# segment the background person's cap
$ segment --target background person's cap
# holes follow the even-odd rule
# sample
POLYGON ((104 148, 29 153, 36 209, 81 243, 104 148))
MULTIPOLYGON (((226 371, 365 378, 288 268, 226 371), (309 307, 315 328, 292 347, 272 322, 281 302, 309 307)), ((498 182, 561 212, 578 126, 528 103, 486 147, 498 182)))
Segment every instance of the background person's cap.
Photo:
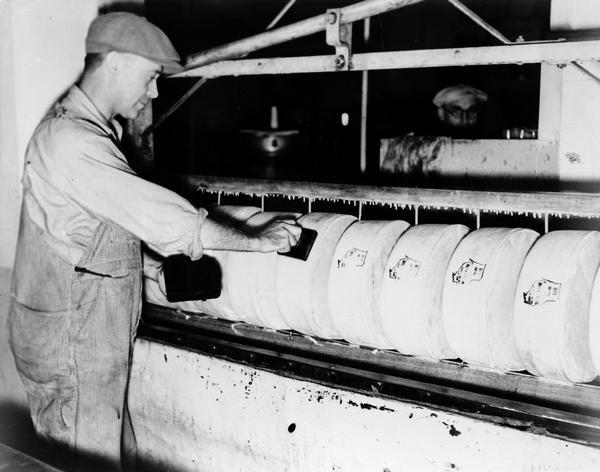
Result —
POLYGON ((102 53, 112 51, 135 54, 155 62, 163 67, 162 72, 166 74, 173 74, 182 71, 181 59, 171 42, 163 31, 142 17, 128 12, 114 12, 99 16, 93 20, 88 30, 86 41, 86 53, 102 53))
POLYGON ((466 109, 474 105, 478 105, 487 102, 488 98, 487 94, 480 90, 470 86, 462 84, 458 84, 443 89, 436 94, 432 102, 437 107, 448 105, 453 105, 458 106, 463 109, 466 109))

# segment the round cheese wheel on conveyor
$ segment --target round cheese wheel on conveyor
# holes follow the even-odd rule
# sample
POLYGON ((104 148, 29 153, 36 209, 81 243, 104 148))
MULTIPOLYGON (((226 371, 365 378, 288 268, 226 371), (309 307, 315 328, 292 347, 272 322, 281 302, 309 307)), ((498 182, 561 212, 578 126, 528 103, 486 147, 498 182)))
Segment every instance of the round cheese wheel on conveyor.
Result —
MULTIPOLYGON (((227 279, 226 274, 228 270, 228 262, 231 251, 206 249, 203 253, 207 256, 215 258, 218 262, 222 273, 222 287, 220 296, 218 298, 206 300, 201 302, 202 307, 205 314, 232 321, 237 321, 238 318, 231 304, 229 297, 227 279)), ((251 206, 219 205, 209 209, 209 216, 216 220, 235 227, 240 227, 252 216, 260 212, 260 208, 251 206)))
POLYGON ((456 249, 449 263, 444 284, 442 303, 443 318, 447 339, 451 348, 460 358, 468 363, 505 371, 522 369, 523 365, 519 357, 513 333, 513 318, 514 296, 519 274, 527 253, 540 234, 532 230, 520 228, 484 228, 472 232, 463 239, 456 249))
POLYGON ((330 310, 334 325, 340 337, 352 343, 380 348, 392 348, 383 333, 379 308, 383 273, 389 254, 400 236, 410 225, 403 221, 374 221, 358 221, 349 226, 338 242, 330 268, 328 285, 330 310))
POLYGON ((596 374, 600 374, 600 268, 596 274, 595 279, 593 284, 589 315, 589 343, 592 359, 595 369, 596 374))
POLYGON ((596 231, 563 230, 547 233, 536 243, 527 257, 520 276, 515 297, 515 319, 514 327, 518 348, 527 370, 535 375, 575 382, 585 382, 593 380, 598 375, 592 360, 589 342, 589 314, 593 284, 600 262, 600 233, 596 231))
MULTIPOLYGON (((147 277, 144 278, 144 292, 146 300, 151 303, 187 311, 206 314, 215 317, 230 320, 236 320, 227 292, 227 287, 225 274, 227 270, 227 262, 230 251, 205 249, 204 255, 215 258, 219 263, 222 273, 222 288, 220 296, 216 299, 202 300, 193 300, 178 302, 169 302, 157 281, 147 277)), ((248 206, 221 205, 209 208, 209 216, 230 225, 241 226, 251 216, 260 212, 260 208, 248 206)), ((161 262, 144 253, 144 264, 152 264, 160 266, 161 262)))
POLYGON ((278 258, 276 286, 276 296, 279 309, 289 327, 305 334, 315 335, 325 338, 335 337, 337 333, 333 325, 328 303, 328 295, 327 284, 330 266, 336 246, 342 234, 352 223, 356 221, 356 217, 348 215, 315 212, 304 215, 297 221, 301 226, 315 230, 318 234, 306 261, 283 256, 278 258))
POLYGON ((381 292, 381 319, 385 335, 395 349, 404 354, 423 356, 436 360, 455 357, 447 342, 442 317, 442 293, 446 271, 451 257, 458 244, 469 230, 465 225, 424 224, 411 227, 402 235, 394 247, 387 262, 384 273, 381 292))
MULTIPOLYGON (((290 329, 279 311, 276 300, 275 287, 277 260, 278 256, 276 252, 270 253, 232 251, 229 257, 226 277, 231 302, 239 321, 274 329, 290 329)), ((301 213, 279 212, 263 212, 255 215, 248 219, 244 226, 247 229, 257 229, 277 219, 287 218, 295 220, 299 217, 301 213)))

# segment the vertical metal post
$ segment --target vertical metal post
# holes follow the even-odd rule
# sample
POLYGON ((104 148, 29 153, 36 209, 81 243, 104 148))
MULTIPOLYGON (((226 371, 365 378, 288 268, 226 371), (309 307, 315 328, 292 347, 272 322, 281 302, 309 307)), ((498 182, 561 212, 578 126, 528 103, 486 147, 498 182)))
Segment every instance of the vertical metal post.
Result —
MULTIPOLYGON (((362 75, 361 106, 360 133, 360 173, 365 175, 367 164, 367 120, 368 98, 368 82, 369 74, 367 70, 363 70, 362 75)), ((366 45, 370 38, 370 18, 366 18, 364 21, 364 33, 363 37, 366 45)))

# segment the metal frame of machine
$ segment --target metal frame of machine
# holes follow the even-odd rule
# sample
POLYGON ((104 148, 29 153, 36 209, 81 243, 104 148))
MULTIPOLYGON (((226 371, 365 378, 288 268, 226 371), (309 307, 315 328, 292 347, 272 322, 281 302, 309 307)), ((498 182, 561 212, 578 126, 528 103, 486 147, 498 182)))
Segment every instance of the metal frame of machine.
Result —
MULTIPOLYGON (((447 361, 436 363, 400 355, 396 352, 353 348, 342 342, 313 339, 293 332, 276 332, 201 316, 192 316, 172 309, 146 305, 140 334, 147 339, 184 346, 196 351, 301 379, 447 410, 540 434, 564 438, 596 447, 600 446, 600 387, 595 384, 571 384, 537 378, 521 373, 506 374, 472 368, 459 362, 447 361)), ((291 25, 190 57, 187 70, 175 77, 203 77, 186 96, 191 94, 209 78, 230 75, 279 74, 472 65, 532 63, 575 64, 579 61, 600 59, 600 41, 524 43, 519 42, 490 47, 351 54, 348 28, 329 33, 336 54, 308 57, 224 60, 230 57, 241 57, 254 50, 328 28, 327 22, 339 29, 345 24, 423 0, 368 0, 352 6, 291 25)), ((543 219, 546 233, 553 217, 600 218, 600 196, 591 194, 523 193, 357 186, 256 180, 201 176, 182 176, 181 180, 187 191, 213 194, 217 202, 225 195, 248 195, 260 198, 262 208, 266 197, 277 196, 304 199, 309 213, 314 200, 337 200, 354 204, 360 219, 363 205, 382 205, 412 209, 415 223, 419 223, 419 209, 457 209, 473 215, 475 227, 479 228, 481 215, 486 212, 513 215, 529 215, 543 219)))
MULTIPOLYGON (((507 426, 600 447, 600 386, 596 384, 574 384, 539 378, 520 372, 504 373, 472 367, 458 361, 449 360, 437 363, 389 351, 366 347, 358 350, 345 342, 318 339, 292 332, 281 332, 184 313, 165 308, 149 305, 144 313, 145 324, 140 334, 148 339, 185 346, 197 351, 298 378, 457 412, 507 426)), ((544 228, 548 231, 551 217, 560 218, 576 217, 593 218, 600 217, 600 195, 587 194, 486 192, 482 191, 381 187, 225 178, 180 175, 181 184, 190 192, 210 194, 216 202, 230 195, 248 195, 260 200, 263 207, 267 198, 280 197, 304 200, 309 213, 314 202, 322 200, 353 204, 360 218, 363 205, 379 205, 409 209, 414 212, 415 224, 418 224, 419 209, 461 210, 471 215, 475 226, 479 228, 481 214, 529 215, 544 221, 544 228)))

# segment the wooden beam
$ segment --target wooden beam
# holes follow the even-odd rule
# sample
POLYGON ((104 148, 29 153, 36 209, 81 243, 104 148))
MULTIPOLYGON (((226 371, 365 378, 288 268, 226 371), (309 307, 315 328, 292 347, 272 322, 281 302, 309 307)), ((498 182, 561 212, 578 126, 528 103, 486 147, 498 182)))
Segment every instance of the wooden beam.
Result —
MULTIPOLYGON (((600 60, 600 40, 588 41, 529 43, 482 47, 435 49, 353 54, 351 70, 356 71, 466 66, 483 65, 541 63, 565 64, 575 61, 600 60)), ((171 77, 207 77, 274 74, 336 72, 335 55, 321 55, 316 56, 284 57, 223 61, 185 71, 171 77)))
POLYGON ((440 209, 462 209, 466 211, 482 211, 520 214, 589 217, 600 217, 600 195, 590 193, 520 192, 504 192, 386 187, 324 183, 263 180, 193 175, 182 175, 177 178, 188 190, 203 192, 257 196, 272 196, 276 195, 317 200, 334 200, 400 206, 440 209))

